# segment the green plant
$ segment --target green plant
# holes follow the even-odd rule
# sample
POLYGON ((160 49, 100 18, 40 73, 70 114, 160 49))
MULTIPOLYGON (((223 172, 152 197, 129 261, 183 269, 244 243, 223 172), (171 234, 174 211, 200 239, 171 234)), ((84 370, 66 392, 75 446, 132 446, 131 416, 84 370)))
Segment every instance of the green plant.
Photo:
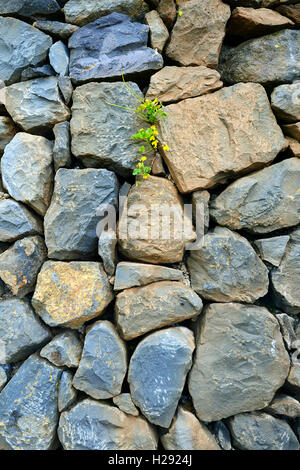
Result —
MULTIPOLYGON (((144 156, 142 156, 137 164, 135 169, 133 171, 133 175, 137 176, 141 176, 143 179, 147 179, 150 175, 151 169, 151 167, 147 166, 144 165, 144 162, 148 159, 144 156)), ((141 182, 137 180, 136 181, 136 185, 137 185, 141 182)))
MULTIPOLYGON (((180 10, 178 10, 178 15, 181 16, 183 15, 183 12, 180 10)), ((178 6, 177 0, 175 0, 176 5, 178 6)))

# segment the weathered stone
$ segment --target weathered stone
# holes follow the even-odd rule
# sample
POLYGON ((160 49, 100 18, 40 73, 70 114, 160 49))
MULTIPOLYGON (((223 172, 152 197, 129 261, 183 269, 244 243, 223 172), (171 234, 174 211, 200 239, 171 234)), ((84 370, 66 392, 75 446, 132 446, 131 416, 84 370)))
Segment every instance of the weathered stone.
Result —
POLYGON ((296 436, 286 421, 271 416, 266 413, 257 411, 256 412, 240 414, 230 418, 229 425, 235 447, 241 450, 299 450, 300 446, 296 436))
POLYGON ((73 92, 73 88, 71 80, 68 76, 62 76, 61 74, 58 78, 58 83, 59 89, 63 97, 66 104, 69 105, 70 102, 72 97, 73 92))
POLYGON ((273 298, 274 304, 281 308, 288 313, 300 313, 300 295, 299 286, 300 264, 300 228, 292 232, 284 255, 279 266, 271 272, 271 280, 274 292, 273 298))
POLYGON ((167 28, 156 10, 152 10, 145 15, 145 23, 149 26, 150 30, 150 34, 151 48, 156 49, 161 54, 167 41, 169 37, 169 33, 167 28))
MULTIPOLYGON (((24 22, 14 18, 6 18, 0 17, 0 44, 1 48, 0 59, 0 80, 2 80, 8 85, 16 82, 20 79, 21 73, 25 68, 31 65, 35 66, 42 62, 47 56, 48 51, 52 43, 51 37, 34 28, 30 25, 24 22)), ((12 1, 1 0, 0 7, 0 15, 3 10, 1 3, 10 4, 12 1)))
POLYGON ((5 450, 49 450, 56 448, 56 429, 59 416, 57 406, 58 384, 62 371, 45 360, 33 355, 24 362, 0 394, 0 420, 2 424, 0 428, 0 449, 5 450))
POLYGON ((28 210, 23 204, 19 203, 12 199, 0 199, 0 242, 12 242, 24 236, 32 235, 37 233, 42 235, 43 231, 42 221, 33 213, 28 210))
POLYGON ((193 67, 185 67, 167 66, 162 69, 151 76, 149 88, 146 95, 146 99, 152 100, 156 98, 162 102, 173 102, 206 94, 222 87, 222 83, 220 80, 220 74, 215 70, 203 66, 193 67))
POLYGON ((83 170, 62 168, 57 171, 55 178, 55 186, 51 204, 46 214, 44 222, 45 226, 45 239, 48 250, 48 256, 51 258, 64 259, 85 259, 97 252, 98 236, 97 238, 96 227, 101 218, 97 214, 97 210, 100 205, 117 205, 118 189, 118 182, 114 173, 103 169, 87 169, 83 170))
POLYGON ((297 58, 300 45, 300 31, 294 30, 286 29, 281 31, 246 41, 228 51, 222 58, 218 68, 221 70, 223 80, 227 83, 232 84, 240 82, 257 82, 266 85, 279 85, 283 83, 291 83, 295 80, 300 78, 300 69, 297 58))
POLYGON ((4 368, 0 366, 0 392, 3 389, 8 380, 8 377, 6 372, 4 368))
POLYGON ((173 0, 160 0, 158 5, 157 10, 160 16, 167 27, 168 29, 172 28, 175 22, 177 14, 175 1, 173 0))
MULTIPOLYGON (((129 176, 136 165, 136 157, 139 145, 131 140, 131 136, 137 132, 142 125, 140 120, 133 111, 129 111, 110 105, 110 103, 135 109, 140 104, 140 100, 127 89, 122 82, 115 83, 90 83, 77 88, 73 94, 73 100, 71 126, 72 142, 72 153, 83 161, 84 165, 88 167, 104 167, 119 173, 123 176, 129 176)), ((128 82, 128 86, 140 97, 144 97, 135 83, 128 82)))
POLYGON ((127 259, 142 261, 156 264, 180 262, 182 259, 185 247, 188 242, 195 240, 195 233, 192 227, 191 221, 186 216, 183 223, 183 204, 174 184, 166 179, 152 176, 145 180, 141 181, 138 186, 133 186, 130 191, 127 200, 127 208, 123 212, 120 218, 118 230, 119 244, 119 250, 127 259))
POLYGON ((202 245, 200 249, 191 251, 188 260, 188 267, 191 278, 191 284, 194 290, 200 295, 206 299, 219 302, 253 302, 267 293, 269 284, 267 268, 255 252, 248 240, 237 233, 218 226, 213 231, 209 232, 204 236, 202 245))
POLYGON ((294 318, 291 317, 284 313, 280 314, 275 315, 279 323, 281 331, 283 338, 288 350, 292 350, 293 344, 296 339, 296 335, 294 330, 295 322, 294 318))
POLYGON ((298 122, 296 123, 283 125, 282 127, 283 133, 289 136, 290 136, 300 142, 300 122, 298 122))
POLYGON ((174 418, 171 426, 166 433, 163 433, 160 438, 163 445, 164 449, 169 450, 221 450, 214 437, 205 425, 199 421, 192 413, 186 410, 181 406, 179 406, 177 414, 174 418))
POLYGON ((267 168, 245 177, 239 179, 227 187, 211 204, 211 208, 210 213, 212 217, 218 224, 227 226, 233 229, 245 229, 251 232, 260 234, 267 233, 283 228, 293 226, 298 224, 300 220, 299 207, 300 209, 300 193, 298 192, 300 172, 300 160, 297 158, 290 158, 267 168))
POLYGON ((192 209, 193 221, 196 227, 198 222, 201 224, 205 234, 209 228, 209 207, 210 193, 205 190, 200 190, 192 193, 192 209))
POLYGON ((43 263, 47 257, 47 250, 43 238, 38 235, 28 237, 18 240, 8 249, 3 252, 0 256, 0 277, 5 284, 9 287, 13 294, 21 298, 33 291, 38 273, 43 263))
POLYGON ((289 147, 289 148, 291 152, 294 157, 300 157, 300 141, 298 142, 297 140, 290 137, 287 137, 286 139, 288 143, 289 147))
POLYGON ((261 6, 264 7, 271 8, 275 7, 280 4, 286 4, 293 3, 297 3, 298 0, 261 0, 261 6))
POLYGON ((275 88, 271 95, 271 102, 272 108, 277 117, 282 120, 286 122, 292 122, 300 120, 300 82, 296 82, 298 83, 283 85, 275 88))
POLYGON ((45 15, 56 13, 60 10, 60 4, 55 0, 0 0, 0 15, 12 15, 17 14, 24 17, 34 17, 37 15, 45 15))
POLYGON ((53 69, 50 65, 47 64, 39 67, 27 67, 26 69, 22 71, 21 76, 21 81, 26 81, 30 79, 38 78, 43 77, 49 77, 55 75, 55 71, 53 69))
POLYGON ((53 130, 55 138, 53 150, 53 154, 54 168, 56 172, 59 168, 66 167, 71 167, 71 152, 70 148, 71 144, 70 129, 70 124, 67 120, 66 122, 59 123, 54 126, 53 130))
POLYGON ((271 162, 282 149, 286 147, 286 142, 271 110, 266 92, 261 85, 240 83, 232 87, 227 87, 211 94, 182 101, 176 104, 172 104, 164 108, 169 118, 160 122, 162 141, 170 146, 170 151, 165 152, 164 158, 169 168, 170 172, 180 191, 184 193, 211 187, 218 183, 222 183, 236 174, 253 171, 271 162), (257 152, 257 142, 261 150, 257 152), (185 155, 185 164, 183 164, 183 155, 185 155))
POLYGON ((66 331, 55 336, 40 352, 41 357, 48 359, 52 363, 57 366, 65 366, 71 368, 77 368, 79 364, 82 352, 83 346, 81 342, 75 332, 70 331, 66 331))
POLYGON ((268 405, 275 393, 283 384, 289 372, 290 362, 288 354, 285 349, 277 320, 263 307, 233 303, 226 304, 210 304, 198 321, 196 338, 197 348, 193 367, 189 376, 189 389, 197 415, 201 420, 210 422, 226 418, 235 414, 259 409, 268 405))
POLYGON ((81 83, 88 80, 121 77, 122 73, 129 74, 162 68, 163 64, 163 58, 159 53, 147 46, 149 26, 131 21, 131 18, 125 15, 117 13, 113 13, 91 23, 81 28, 73 34, 68 43, 70 51, 70 77, 76 83, 81 83))
POLYGON ((160 281, 183 281, 183 275, 180 270, 161 266, 138 263, 126 262, 120 262, 117 266, 115 275, 114 290, 121 290, 136 287, 144 286, 148 284, 160 281))
POLYGON ((103 230, 99 239, 98 246, 98 253, 102 260, 105 272, 110 276, 114 275, 115 270, 116 260, 116 251, 117 239, 115 231, 112 228, 107 230, 103 230))
POLYGON ((69 71, 69 53, 68 49, 62 41, 58 41, 52 45, 49 51, 49 57, 50 63, 56 73, 60 75, 67 76, 69 71))
POLYGON ((51 326, 60 326, 72 328, 80 328, 85 322, 101 315, 113 298, 110 285, 107 277, 102 267, 101 263, 93 262, 63 262, 47 261, 43 266, 38 276, 37 283, 34 295, 32 299, 32 304, 35 310, 42 318, 45 322, 51 326))
POLYGON ((12 120, 8 117, 4 116, 0 116, 0 157, 2 155, 6 145, 10 142, 16 133, 17 131, 12 120))
POLYGON ((39 320, 35 315, 28 302, 17 298, 12 298, 0 301, 0 353, 0 363, 4 364, 12 362, 16 362, 22 360, 42 346, 51 339, 51 335, 49 331, 39 320))
POLYGON ((292 20, 298 27, 300 24, 300 4, 296 3, 295 5, 282 5, 276 8, 276 11, 292 20))
POLYGON ((270 263, 274 266, 279 266, 280 263, 285 251, 288 242, 290 237, 287 235, 285 236, 279 236, 270 238, 260 239, 254 242, 259 251, 259 253, 262 259, 270 263))
POLYGON ((294 362, 291 367, 290 370, 289 374, 287 378, 286 383, 285 385, 287 389, 292 391, 293 392, 300 393, 300 363, 298 362, 294 362))
POLYGON ((91 399, 84 399, 70 410, 61 414, 58 431, 58 435, 64 449, 67 450, 155 450, 157 447, 158 437, 153 427, 142 417, 134 417, 124 413, 117 408, 103 402, 96 401, 91 399))
POLYGON ((72 386, 73 374, 69 371, 64 371, 62 374, 58 389, 58 408, 59 412, 65 411, 66 409, 74 403, 77 397, 77 393, 76 389, 72 386))
POLYGON ((182 16, 178 16, 174 27, 172 31, 170 41, 166 49, 166 55, 182 65, 202 65, 217 69, 220 49, 225 35, 225 25, 230 16, 230 8, 220 0, 210 0, 208 3, 201 0, 191 0, 187 2, 184 0, 177 0, 178 9, 182 12, 182 16))
POLYGON ((52 164, 52 143, 43 137, 20 132, 14 137, 6 147, 1 162, 1 168, 3 185, 7 190, 11 197, 18 201, 26 203, 41 215, 44 215, 49 205, 52 193, 52 179, 53 175, 52 164))
POLYGON ((119 409, 125 413, 135 416, 139 416, 139 412, 132 401, 131 396, 129 393, 124 393, 117 396, 113 397, 113 402, 119 409))
POLYGON ((70 37, 73 33, 79 29, 79 27, 75 25, 71 24, 62 23, 57 21, 42 20, 38 20, 33 23, 33 26, 46 33, 62 39, 66 39, 70 37))
POLYGON ((149 335, 139 343, 132 356, 129 367, 128 381, 130 385, 131 396, 134 403, 151 423, 164 427, 170 426, 177 407, 178 402, 182 392, 187 374, 192 364, 192 356, 195 345, 193 333, 189 329, 182 327, 176 327, 159 331, 149 335))
POLYGON ((50 127, 59 122, 67 120, 70 115, 70 111, 60 99, 57 81, 57 77, 46 77, 27 81, 12 85, 6 88, 6 106, 7 110, 12 117, 14 121, 18 123, 25 131, 29 132, 37 130, 41 128, 50 127))
POLYGON ((265 8, 256 9, 250 8, 239 7, 233 10, 230 20, 227 25, 227 32, 232 36, 236 36, 245 40, 259 36, 275 32, 282 29, 290 27, 294 25, 293 21, 292 21, 278 13, 269 9, 265 8))
POLYGON ((223 450, 232 450, 231 441, 231 437, 228 429, 226 425, 221 421, 216 421, 213 425, 213 430, 218 442, 219 442, 220 446, 223 450))
POLYGON ((73 380, 73 386, 77 389, 82 391, 96 399, 107 399, 120 394, 124 378, 127 371, 127 353, 125 344, 119 336, 115 328, 111 322, 100 320, 92 325, 86 336, 84 346, 80 363, 73 380))
POLYGON ((275 396, 271 403, 266 407, 264 411, 276 416, 277 415, 282 415, 286 416, 290 418, 295 418, 300 417, 300 405, 299 401, 292 397, 284 394, 280 394, 275 396))
POLYGON ((157 176, 166 176, 166 174, 162 158, 160 154, 158 153, 156 153, 152 165, 152 175, 157 176))

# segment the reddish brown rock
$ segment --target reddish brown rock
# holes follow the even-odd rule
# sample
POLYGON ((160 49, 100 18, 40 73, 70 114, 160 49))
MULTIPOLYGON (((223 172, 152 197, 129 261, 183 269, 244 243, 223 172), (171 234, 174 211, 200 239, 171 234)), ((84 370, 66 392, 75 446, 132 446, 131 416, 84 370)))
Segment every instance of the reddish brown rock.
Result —
POLYGON ((176 19, 177 12, 176 9, 175 1, 173 0, 160 0, 157 10, 160 16, 167 27, 169 29, 171 29, 176 19))
POLYGON ((300 142, 300 121, 292 124, 282 125, 283 133, 295 139, 300 142))
POLYGON ((300 157, 300 142, 299 142, 291 137, 287 137, 287 141, 290 149, 294 157, 300 157))
POLYGON ((0 116, 0 156, 1 156, 5 148, 5 147, 10 141, 13 138, 17 131, 12 120, 8 117, 4 116, 0 116))

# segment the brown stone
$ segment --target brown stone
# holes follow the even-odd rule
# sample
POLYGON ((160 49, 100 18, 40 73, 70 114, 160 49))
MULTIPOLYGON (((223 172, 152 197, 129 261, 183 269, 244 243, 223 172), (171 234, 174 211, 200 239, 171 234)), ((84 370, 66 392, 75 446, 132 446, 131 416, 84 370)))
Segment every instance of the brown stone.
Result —
POLYGON ((145 23, 149 26, 150 30, 150 36, 151 48, 156 49, 160 53, 162 52, 167 41, 169 37, 169 33, 167 28, 156 10, 153 10, 145 14, 145 23))
POLYGON ((149 88, 146 95, 146 99, 152 100, 156 98, 162 102, 174 102, 185 99, 206 94, 217 89, 221 88, 223 84, 220 80, 220 74, 215 70, 203 66, 193 67, 186 67, 166 66, 158 72, 152 75, 149 88))
POLYGON ((162 157, 157 153, 154 158, 152 165, 152 174, 155 176, 165 176, 166 173, 164 167, 162 157))
POLYGON ((183 274, 180 270, 162 266, 139 263, 127 262, 120 262, 117 266, 115 275, 114 286, 114 290, 122 290, 134 287, 138 287, 160 281, 183 281, 183 274))
POLYGON ((175 1, 173 0, 160 0, 159 3, 157 10, 160 16, 167 27, 169 29, 171 29, 176 19, 177 12, 176 9, 175 1))
POLYGON ((0 116, 0 156, 1 156, 5 148, 5 147, 10 141, 13 138, 17 131, 12 120, 8 117, 4 116, 0 116))
POLYGON ((299 142, 300 142, 300 122, 297 122, 297 123, 282 125, 283 133, 295 139, 299 142))
POLYGON ((300 25, 300 3, 296 4, 290 5, 282 5, 275 9, 279 12, 279 13, 287 17, 293 21, 297 26, 300 25))
POLYGON ((288 143, 290 149, 294 157, 300 157, 300 142, 299 142, 291 137, 287 137, 286 139, 288 143))

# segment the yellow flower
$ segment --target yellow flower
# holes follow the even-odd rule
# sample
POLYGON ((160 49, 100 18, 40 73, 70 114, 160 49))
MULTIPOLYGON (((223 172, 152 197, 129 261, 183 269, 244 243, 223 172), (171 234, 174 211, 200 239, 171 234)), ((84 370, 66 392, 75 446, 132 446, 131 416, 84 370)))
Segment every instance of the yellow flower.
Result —
POLYGON ((156 126, 154 125, 152 126, 151 127, 152 130, 156 130, 156 126))
POLYGON ((171 149, 167 146, 169 145, 165 145, 163 148, 163 150, 169 151, 171 149))
POLYGON ((149 174, 145 174, 143 177, 143 179, 147 179, 150 175, 149 174))
POLYGON ((275 46, 275 48, 279 48, 280 47, 277 43, 275 46))
POLYGON ((141 162, 140 164, 139 162, 137 165, 138 168, 141 168, 142 166, 141 162))
POLYGON ((147 160, 147 158, 145 157, 143 157, 139 160, 142 162, 147 160))

